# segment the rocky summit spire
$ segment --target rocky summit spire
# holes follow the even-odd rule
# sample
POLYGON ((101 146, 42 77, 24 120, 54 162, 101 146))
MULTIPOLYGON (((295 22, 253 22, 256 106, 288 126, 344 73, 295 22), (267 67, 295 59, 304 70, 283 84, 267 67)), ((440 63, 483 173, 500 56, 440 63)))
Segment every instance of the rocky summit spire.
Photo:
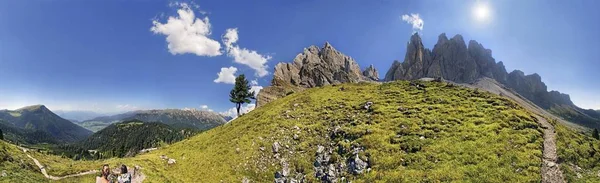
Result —
POLYGON ((407 80, 415 78, 420 78, 426 76, 426 70, 425 66, 429 65, 432 61, 431 56, 431 52, 429 49, 425 49, 422 43, 422 41, 418 33, 412 35, 410 40, 407 45, 407 49, 405 57, 404 62, 400 64, 395 61, 391 69, 387 72, 385 80, 389 81, 394 80, 407 80), (390 70, 393 68, 395 70, 390 70))

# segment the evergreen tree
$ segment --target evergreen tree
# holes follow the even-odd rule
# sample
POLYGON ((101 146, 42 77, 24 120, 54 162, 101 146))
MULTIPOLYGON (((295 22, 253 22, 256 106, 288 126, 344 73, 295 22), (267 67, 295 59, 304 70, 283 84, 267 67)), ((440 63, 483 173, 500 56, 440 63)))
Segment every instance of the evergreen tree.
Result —
POLYGON ((245 103, 251 103, 251 99, 255 99, 255 93, 250 91, 251 88, 247 79, 246 79, 244 74, 242 74, 235 78, 235 84, 234 88, 230 91, 230 100, 231 102, 236 104, 237 114, 239 117, 241 106, 245 103))
POLYGON ((598 129, 594 129, 592 133, 592 137, 596 139, 600 139, 600 138, 599 134, 598 129))
POLYGON ((3 133, 1 129, 0 130, 0 140, 4 140, 3 133))

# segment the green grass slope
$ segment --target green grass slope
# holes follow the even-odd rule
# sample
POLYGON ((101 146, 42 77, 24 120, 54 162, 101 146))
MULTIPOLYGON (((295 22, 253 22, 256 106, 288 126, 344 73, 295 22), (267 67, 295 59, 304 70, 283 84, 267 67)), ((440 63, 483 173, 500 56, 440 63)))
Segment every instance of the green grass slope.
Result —
MULTIPOLYGON (((381 84, 347 84, 311 89, 290 95, 261 107, 223 126, 218 127, 177 143, 164 146, 159 150, 129 158, 117 158, 95 161, 74 161, 56 156, 33 152, 28 152, 43 164, 51 175, 62 176, 99 168, 106 163, 114 168, 124 164, 129 166, 140 165, 147 182, 239 182, 245 178, 254 182, 272 182, 275 174, 287 165, 292 175, 303 174, 307 182, 319 182, 315 177, 315 164, 318 146, 331 151, 331 157, 328 163, 336 165, 354 159, 353 150, 358 149, 358 157, 368 163, 370 170, 357 175, 347 171, 335 172, 354 182, 436 182, 440 181, 475 182, 540 182, 540 172, 542 152, 542 138, 539 127, 530 114, 509 100, 487 93, 440 83, 426 82, 424 91, 405 81, 381 84), (166 155, 177 160, 177 164, 169 165, 159 155, 166 155), (273 153, 272 146, 275 141, 281 144, 277 154, 273 153), (374 103, 367 111, 363 105, 369 101, 374 103)), ((565 177, 570 182, 599 182, 600 160, 600 142, 583 133, 571 129, 554 121, 557 134, 557 151, 565 177)), ((8 177, 0 177, 0 182, 47 182, 30 160, 15 146, 0 142, 1 170, 7 170, 8 177)), ((94 175, 63 179, 58 182, 95 182, 94 175)))
POLYGON ((559 123, 553 120, 557 134, 557 151, 559 159, 562 162, 561 167, 568 182, 600 182, 600 141, 591 137, 591 134, 586 134, 582 132, 574 131, 559 123))
POLYGON ((314 172, 321 167, 343 167, 333 169, 339 181, 342 177, 353 182, 424 182, 447 181, 480 182, 541 182, 540 172, 543 141, 540 128, 532 116, 513 102, 488 93, 450 85, 444 83, 424 82, 425 89, 413 86, 409 82, 400 81, 383 84, 347 84, 310 89, 284 97, 259 108, 229 123, 150 153, 128 158, 99 161, 72 161, 52 156, 38 155, 43 157, 40 161, 47 166, 50 174, 60 176, 91 169, 97 169, 105 162, 114 167, 122 163, 141 166, 148 182, 238 182, 244 179, 259 182, 273 182, 276 173, 289 169, 288 177, 303 177, 310 182, 318 182, 314 172), (359 160, 368 163, 359 173, 350 167, 359 160), (159 158, 161 154, 177 160, 177 164, 169 165, 159 158), (324 153, 330 157, 328 161, 317 161, 324 153), (275 154, 271 148, 276 141, 280 147, 275 154), (373 103, 368 110, 363 107, 368 101, 373 103), (321 145, 323 151, 316 153, 321 145))
POLYGON ((17 146, 7 143, 4 141, 0 140, 0 182, 42 182, 47 181, 36 166, 31 159, 26 156, 17 146))

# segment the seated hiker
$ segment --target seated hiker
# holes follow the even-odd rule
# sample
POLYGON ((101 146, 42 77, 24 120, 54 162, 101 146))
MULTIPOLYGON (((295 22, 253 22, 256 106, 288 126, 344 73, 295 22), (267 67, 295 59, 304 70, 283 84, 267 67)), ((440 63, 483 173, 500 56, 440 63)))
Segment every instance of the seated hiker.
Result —
POLYGON ((118 183, 131 183, 131 175, 132 174, 128 173, 127 167, 126 165, 122 165, 121 167, 121 171, 119 176, 118 177, 118 183))
POLYGON ((111 183, 110 178, 109 179, 110 171, 109 166, 110 165, 107 164, 103 165, 100 176, 98 177, 96 177, 96 183, 111 183))

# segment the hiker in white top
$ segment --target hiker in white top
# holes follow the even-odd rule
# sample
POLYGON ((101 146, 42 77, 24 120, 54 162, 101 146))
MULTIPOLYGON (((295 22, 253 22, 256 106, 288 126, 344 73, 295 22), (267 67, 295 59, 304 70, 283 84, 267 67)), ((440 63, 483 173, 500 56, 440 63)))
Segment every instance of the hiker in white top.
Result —
POLYGON ((131 183, 131 174, 129 174, 127 169, 126 165, 122 165, 121 167, 121 171, 120 174, 117 179, 118 183, 131 183))

